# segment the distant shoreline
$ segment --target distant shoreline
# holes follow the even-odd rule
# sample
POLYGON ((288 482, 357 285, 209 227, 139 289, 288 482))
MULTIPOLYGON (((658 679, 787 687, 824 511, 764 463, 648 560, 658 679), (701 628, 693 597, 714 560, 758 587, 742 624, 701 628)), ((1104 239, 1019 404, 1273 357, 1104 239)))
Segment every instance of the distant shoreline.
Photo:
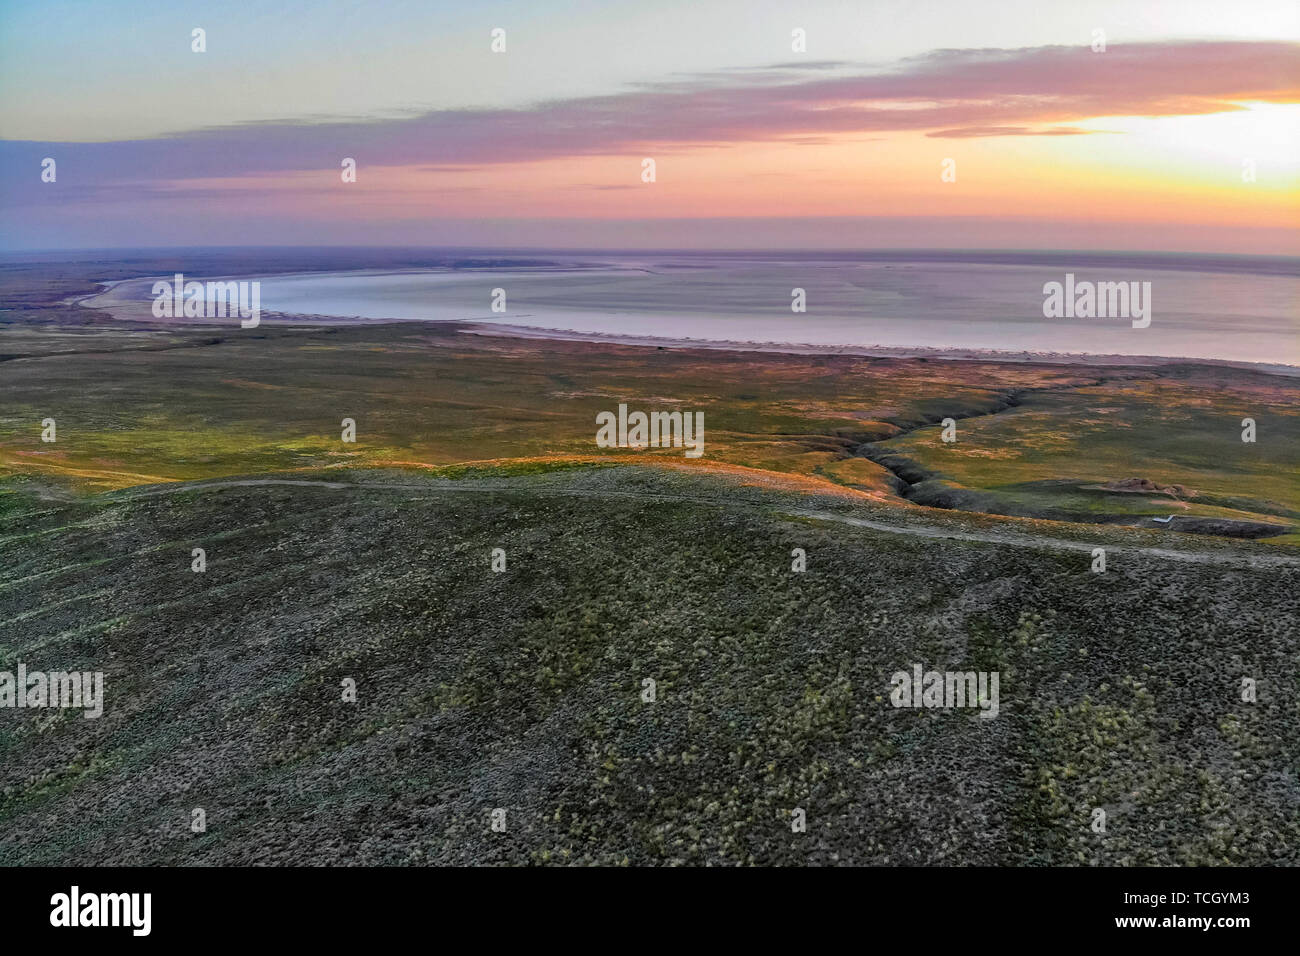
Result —
POLYGON ((1296 377, 1300 377, 1300 366, 1244 362, 1191 357, 997 350, 955 347, 945 348, 810 344, 661 337, 580 332, 510 325, 460 322, 468 334, 515 338, 595 342, 652 348, 692 348, 804 355, 814 354, 890 358, 917 358, 948 361, 983 361, 1032 364, 1057 364, 1091 366, 1130 366, 1197 365, 1232 368, 1296 377))
MULTIPOLYGON (((405 324, 457 325, 464 334, 520 339, 534 339, 600 343, 644 348, 689 349, 797 354, 847 355, 881 358, 998 362, 1024 364, 1058 364, 1082 366, 1128 366, 1197 365, 1245 370, 1300 378, 1300 366, 1277 363, 1263 363, 1184 356, 1133 355, 1129 354, 1002 350, 956 347, 949 348, 797 343, 587 332, 518 324, 486 323, 468 319, 426 319, 354 317, 263 311, 262 322, 280 325, 328 325, 359 326, 405 324)), ((153 281, 158 276, 99 281, 103 288, 95 293, 70 297, 66 303, 109 313, 116 320, 165 325, 226 326, 229 320, 196 319, 167 323, 155 318, 147 302, 117 293, 124 284, 153 281)), ((213 276, 212 282, 235 276, 213 276)))

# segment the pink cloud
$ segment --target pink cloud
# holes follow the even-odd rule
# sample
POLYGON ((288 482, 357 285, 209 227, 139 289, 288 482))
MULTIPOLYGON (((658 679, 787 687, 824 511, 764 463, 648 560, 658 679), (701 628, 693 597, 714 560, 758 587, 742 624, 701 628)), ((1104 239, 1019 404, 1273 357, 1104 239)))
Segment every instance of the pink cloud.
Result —
MULTIPOLYGON (((893 69, 855 76, 826 75, 825 65, 798 73, 782 68, 686 79, 603 96, 540 103, 528 109, 435 111, 405 118, 368 121, 258 123, 188 132, 161 138, 104 143, 54 143, 0 142, 0 172, 31 168, 47 155, 59 157, 60 178, 80 185, 91 202, 99 188, 111 185, 118 201, 155 190, 159 182, 337 168, 341 156, 354 156, 362 167, 416 165, 436 169, 459 169, 554 158, 674 150, 707 145, 784 140, 813 142, 836 135, 918 130, 939 137, 1082 134, 1067 124, 1100 117, 1202 114, 1237 109, 1243 101, 1300 102, 1300 45, 1291 43, 1218 41, 1116 45, 1099 54, 1086 47, 1046 47, 1010 50, 941 50, 900 62, 893 69)), ((17 205, 43 201, 30 176, 1 175, 0 200, 17 205)))

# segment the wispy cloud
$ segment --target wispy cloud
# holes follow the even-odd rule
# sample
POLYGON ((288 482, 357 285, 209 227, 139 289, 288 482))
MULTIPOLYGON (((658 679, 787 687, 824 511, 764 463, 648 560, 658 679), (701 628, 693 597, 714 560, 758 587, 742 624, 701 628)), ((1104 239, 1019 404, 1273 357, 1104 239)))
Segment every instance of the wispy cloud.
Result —
POLYGON ((891 131, 933 131, 938 137, 1078 134, 1064 124, 1117 115, 1165 116, 1223 112, 1244 101, 1300 102, 1300 45, 1280 42, 1184 42, 1114 46, 1104 53, 1059 46, 1009 50, 942 50, 901 62, 891 69, 862 75, 806 76, 792 82, 709 76, 651 89, 541 103, 526 109, 450 110, 381 119, 256 123, 188 132, 154 139, 99 143, 0 143, 0 161, 7 167, 31 163, 34 155, 62 155, 68 173, 85 183, 223 177, 254 173, 331 168, 345 155, 371 165, 475 166, 656 148, 891 131))
POLYGON ((1015 136, 1053 136, 1088 135, 1099 131, 1074 127, 1063 127, 1057 126, 1041 128, 1033 128, 1021 126, 971 126, 960 128, 934 131, 926 133, 927 137, 944 138, 969 138, 1015 136))

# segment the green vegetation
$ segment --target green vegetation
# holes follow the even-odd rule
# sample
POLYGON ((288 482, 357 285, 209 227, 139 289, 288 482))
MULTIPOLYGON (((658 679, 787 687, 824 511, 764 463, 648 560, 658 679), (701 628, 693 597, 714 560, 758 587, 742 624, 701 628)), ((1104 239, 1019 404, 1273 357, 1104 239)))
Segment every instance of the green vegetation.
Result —
MULTIPOLYGON (((0 858, 13 863, 507 863, 1299 863, 1297 665, 1292 636, 1278 622, 1294 618, 1298 565, 1176 561, 1131 550, 1139 531, 1096 529, 1113 556, 1106 576, 1089 574, 1087 551, 959 539, 992 519, 949 514, 947 541, 845 525, 864 508, 844 499, 756 489, 690 472, 624 467, 439 480, 413 473, 327 471, 295 476, 327 485, 197 485, 61 501, 38 498, 39 482, 1 496, 0 664, 106 670, 107 708, 99 721, 64 712, 29 713, 0 727, 0 858), (911 666, 1001 671, 1001 715, 892 708, 889 674, 911 666), (1239 702, 1240 675, 1261 679, 1259 703, 1239 702), (1105 838, 1087 828, 1093 806, 1109 811, 1105 838), (207 809, 208 833, 188 832, 191 808, 207 809), (507 808, 508 833, 491 833, 487 813, 507 808), (807 549, 808 572, 790 572, 791 548, 807 549), (189 570, 192 546, 207 549, 208 571, 189 570), (808 811, 808 833, 789 831, 794 807, 808 811), (505 573, 489 572, 493 547, 509 555, 505 573), (342 702, 343 678, 357 681, 357 703, 342 702), (645 678, 657 681, 655 703, 641 700, 645 678)), ((1267 544, 1220 543, 1263 560, 1267 544)), ((884 522, 899 509, 880 503, 865 513, 884 522)))
POLYGON ((1040 515, 1069 520, 1100 520, 1108 516, 1193 516, 1294 525, 1300 517, 1300 410, 1292 382, 1269 375, 1194 367, 1166 367, 1141 380, 1108 383, 1086 388, 1031 392, 1001 413, 958 421, 958 441, 944 444, 935 425, 880 443, 880 451, 908 458, 944 484, 923 489, 917 500, 952 495, 956 488, 969 493, 970 506, 1007 514, 1040 515), (1146 478, 1160 486, 1183 485, 1183 494, 1124 491, 1106 487, 1130 478, 1146 478), (1248 416, 1256 421, 1256 442, 1243 442, 1241 421, 1248 416))
POLYGON ((0 381, 0 666, 105 672, 105 716, 53 710, 6 712, 0 720, 0 864, 471 863, 1300 864, 1300 660, 1295 651, 1300 533, 1237 541, 1226 527, 1300 524, 1295 388, 1290 380, 1241 370, 1184 367, 1118 369, 639 348, 473 335, 456 326, 407 323, 347 328, 267 325, 255 331, 86 325, 84 315, 47 298, 87 290, 75 274, 7 293, 0 381), (595 414, 618 405, 706 412, 706 456, 596 449, 595 414), (1000 673, 1000 715, 891 707, 889 677, 911 667, 1000 673), (1176 534, 1148 518, 1173 513, 1219 535, 1176 534), (957 444, 940 443, 936 421, 959 418, 957 444), (507 833, 491 833, 487 815, 498 806, 508 813, 507 833), (1240 418, 1257 419, 1259 442, 1240 442, 1240 418), (1181 489, 1120 491, 1131 477, 1181 489), (1258 701, 1241 702, 1241 677, 1259 681, 1258 701), (1093 547, 1107 549, 1107 573, 1090 573, 1093 547), (193 808, 207 810, 207 833, 189 832, 193 808), (357 421, 357 444, 340 441, 341 419, 357 421), (44 418, 57 419, 58 442, 39 441, 44 418), (808 833, 790 832, 793 809, 807 811, 808 833), (807 572, 791 572, 791 549, 807 550, 807 572), (194 547, 206 549, 207 571, 189 570, 194 547), (490 571, 494 547, 507 553, 506 572, 490 571), (1107 812, 1105 835, 1089 827, 1095 808, 1107 812))
POLYGON ((611 462, 652 459, 695 467, 741 466, 889 496, 905 486, 890 468, 915 484, 904 493, 918 503, 1004 514, 1226 533, 1249 526, 1283 544, 1300 521, 1300 418, 1293 381, 1279 376, 1206 366, 1116 369, 647 348, 475 335, 455 326, 410 323, 355 327, 265 326, 254 331, 140 327, 114 338, 99 328, 64 324, 15 325, 0 387, 0 474, 56 476, 89 490, 301 469, 369 466, 442 469, 513 468, 525 471, 610 458, 611 462), (706 413, 706 456, 691 461, 672 448, 633 453, 595 447, 595 415, 622 403, 649 409, 688 408, 706 413), (1114 490, 1115 484, 1135 477, 1184 488, 1181 495, 1114 490), (942 443, 936 422, 958 418, 958 442, 942 443), (1240 441, 1240 420, 1248 415, 1257 421, 1258 442, 1240 441), (40 441, 42 420, 57 420, 58 443, 40 441), (344 418, 357 422, 357 443, 340 440, 344 418), (1162 527, 1149 518, 1172 515, 1177 523, 1162 527))

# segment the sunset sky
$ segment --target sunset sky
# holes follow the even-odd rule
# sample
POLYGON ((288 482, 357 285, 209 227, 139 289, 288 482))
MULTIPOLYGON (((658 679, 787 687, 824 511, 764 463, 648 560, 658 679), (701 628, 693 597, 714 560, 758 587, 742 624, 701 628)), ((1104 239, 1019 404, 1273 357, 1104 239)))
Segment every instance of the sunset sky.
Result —
POLYGON ((851 248, 908 247, 1109 248, 1300 254, 1300 4, 1287 0, 1076 2, 677 2, 511 2, 87 3, 0 1, 0 245, 7 249, 194 245, 405 244, 573 248, 851 248), (342 158, 357 159, 357 183, 341 182, 342 158), (193 28, 206 30, 206 53, 190 52, 193 28), (57 182, 40 181, 45 156, 57 162, 57 182), (645 156, 656 162, 656 182, 640 180, 645 156), (506 51, 493 53, 490 33, 506 30, 506 51), (806 52, 791 49, 794 29, 806 32, 806 52), (1092 51, 1095 29, 1105 31, 1106 52, 1092 51), (940 178, 949 158, 957 180, 940 178))

